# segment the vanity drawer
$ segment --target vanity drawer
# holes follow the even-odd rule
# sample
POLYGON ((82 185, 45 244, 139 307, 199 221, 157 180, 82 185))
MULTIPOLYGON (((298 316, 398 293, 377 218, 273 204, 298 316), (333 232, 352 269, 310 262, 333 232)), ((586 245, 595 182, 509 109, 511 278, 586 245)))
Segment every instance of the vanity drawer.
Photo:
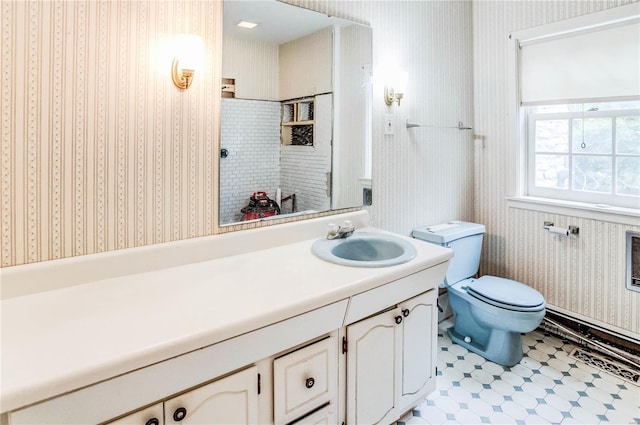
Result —
POLYGON ((285 355, 274 360, 274 423, 279 424, 285 424, 329 402, 335 405, 337 392, 337 385, 338 339, 335 335, 285 355))
POLYGON ((334 425, 337 423, 336 418, 336 410, 334 404, 330 404, 309 415, 302 418, 296 421, 291 423, 290 425, 334 425))

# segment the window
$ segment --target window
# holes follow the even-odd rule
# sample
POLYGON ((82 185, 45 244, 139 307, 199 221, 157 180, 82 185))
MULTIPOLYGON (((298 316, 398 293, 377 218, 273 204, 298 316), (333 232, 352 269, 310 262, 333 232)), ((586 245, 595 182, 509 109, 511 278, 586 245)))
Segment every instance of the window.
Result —
POLYGON ((528 151, 527 160, 527 192, 532 196, 637 208, 640 204, 640 101, 612 102, 594 102, 596 103, 525 106, 528 151))
POLYGON ((640 4, 631 4, 568 20, 525 30, 509 35, 513 43, 512 70, 512 99, 518 121, 513 134, 519 136, 519 159, 521 180, 517 190, 519 195, 630 208, 640 209, 640 4))

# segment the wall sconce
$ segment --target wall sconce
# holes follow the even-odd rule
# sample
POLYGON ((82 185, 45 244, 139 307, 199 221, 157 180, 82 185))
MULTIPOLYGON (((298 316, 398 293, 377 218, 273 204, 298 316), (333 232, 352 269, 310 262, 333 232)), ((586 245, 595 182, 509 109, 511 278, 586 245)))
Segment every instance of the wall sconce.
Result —
POLYGON ((172 79, 176 87, 185 91, 191 85, 196 70, 201 68, 201 64, 203 51, 203 42, 201 37, 190 34, 181 34, 176 38, 175 47, 175 56, 172 63, 172 79))
POLYGON ((388 79, 387 83, 385 85, 384 93, 385 103, 390 106, 395 102, 397 102, 399 106, 404 94, 408 79, 408 72, 394 72, 388 79))

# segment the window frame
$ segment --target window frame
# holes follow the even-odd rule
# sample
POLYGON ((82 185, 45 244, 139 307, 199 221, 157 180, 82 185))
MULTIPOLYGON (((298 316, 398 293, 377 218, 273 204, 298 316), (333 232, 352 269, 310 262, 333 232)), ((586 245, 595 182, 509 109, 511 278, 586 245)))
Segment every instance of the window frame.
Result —
MULTIPOLYGON (((525 192, 527 196, 560 200, 566 200, 591 204, 603 204, 628 208, 637 208, 640 203, 640 197, 636 195, 628 195, 616 193, 617 187, 617 165, 618 159, 631 157, 640 158, 640 154, 617 153, 617 142, 616 119, 623 117, 640 115, 640 109, 625 109, 591 111, 557 112, 542 113, 534 111, 535 106, 520 106, 524 111, 524 119, 526 151, 526 177, 525 192), (601 192, 581 191, 573 189, 574 158, 587 156, 611 158, 611 192, 601 192), (573 120, 585 120, 590 118, 609 118, 611 122, 611 151, 607 153, 576 153, 573 148, 573 120), (564 189, 536 186, 536 159, 538 154, 567 155, 569 164, 569 180, 568 187, 564 189), (567 120, 568 129, 567 138, 567 152, 546 152, 536 150, 536 128, 535 123, 539 120, 567 120)), ((604 100, 603 103, 616 100, 604 100)))
MULTIPOLYGON (((579 31, 587 29, 596 29, 601 26, 640 18, 638 3, 632 3, 627 5, 617 7, 590 14, 514 32, 508 34, 507 76, 508 80, 507 94, 508 98, 508 138, 514 142, 507 145, 507 155, 512 159, 508 164, 508 174, 515 177, 509 180, 507 191, 507 197, 510 204, 522 206, 527 205, 532 209, 541 210, 550 210, 576 209, 585 212, 592 211, 599 216, 620 215, 622 220, 627 220, 621 217, 640 217, 640 206, 628 207, 621 207, 605 205, 591 201, 574 201, 556 197, 552 198, 528 195, 529 159, 528 130, 526 115, 526 107, 521 105, 520 90, 519 54, 521 45, 538 40, 554 37, 561 37, 579 31)), ((593 100, 584 99, 585 103, 593 100)))

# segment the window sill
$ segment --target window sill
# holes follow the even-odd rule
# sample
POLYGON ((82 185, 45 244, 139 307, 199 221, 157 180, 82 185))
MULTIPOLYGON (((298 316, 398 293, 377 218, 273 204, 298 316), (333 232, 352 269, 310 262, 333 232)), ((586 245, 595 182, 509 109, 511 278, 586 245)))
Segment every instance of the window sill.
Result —
POLYGON ((519 197, 507 197, 507 206, 511 208, 516 208, 571 216, 626 225, 640 226, 640 210, 636 209, 616 207, 603 207, 585 203, 555 200, 544 198, 521 196, 519 197))

